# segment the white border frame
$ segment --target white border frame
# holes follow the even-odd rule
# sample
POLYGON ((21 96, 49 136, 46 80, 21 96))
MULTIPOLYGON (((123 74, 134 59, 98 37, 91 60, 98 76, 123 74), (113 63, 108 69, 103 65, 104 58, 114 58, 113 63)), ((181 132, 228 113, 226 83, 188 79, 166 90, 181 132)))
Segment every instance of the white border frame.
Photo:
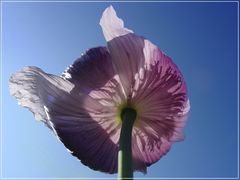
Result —
MULTIPOLYGON (((3 87, 2 80, 3 75, 2 50, 2 44, 3 46, 2 39, 2 24, 3 26, 2 20, 3 12, 2 14, 3 8, 3 3, 59 3, 84 3, 82 2, 89 3, 101 3, 105 2, 110 3, 133 3, 131 2, 138 3, 159 3, 163 2, 168 3, 173 3, 171 2, 180 3, 186 2, 195 3, 209 3, 207 2, 214 3, 237 3, 237 159, 237 177, 158 177, 138 178, 134 178, 135 180, 140 179, 160 179, 171 180, 169 179, 176 180, 189 180, 193 179, 200 180, 220 180, 235 179, 239 179, 239 1, 183 1, 175 1, 177 0, 169 1, 151 1, 153 0, 145 1, 146 0, 138 1, 140 0, 133 1, 131 0, 127 1, 123 0, 123 1, 112 0, 106 1, 108 0, 91 1, 93 0, 85 1, 77 1, 71 0, 67 1, 63 1, 55 0, 57 1, 49 0, 50 1, 42 0, 31 1, 23 0, 16 1, 16 0, 11 1, 7 0, 0 0, 0 18, 1 16, 0 23, 0 40, 1 38, 0 45, 0 81, 0 87, 1 91, 0 98, 0 107, 3 107, 3 101, 2 99, 3 95, 2 91, 3 87)), ((76 177, 72 177, 64 178, 58 177, 54 178, 54 177, 50 178, 46 177, 39 178, 31 177, 22 178, 8 177, 3 177, 3 160, 2 162, 3 156, 3 143, 2 145, 3 139, 3 112, 2 108, 0 109, 1 129, 0 127, 1 133, 1 154, 0 158, 1 162, 0 164, 1 168, 0 179, 5 180, 78 180, 103 179, 117 179, 115 178, 104 178, 76 177)))

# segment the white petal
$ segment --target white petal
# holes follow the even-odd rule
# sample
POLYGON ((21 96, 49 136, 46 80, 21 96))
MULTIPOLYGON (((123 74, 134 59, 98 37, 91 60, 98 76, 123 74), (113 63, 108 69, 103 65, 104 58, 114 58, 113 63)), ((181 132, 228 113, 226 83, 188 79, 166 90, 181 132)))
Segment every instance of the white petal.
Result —
POLYGON ((126 28, 124 28, 124 21, 123 23, 122 19, 118 18, 114 9, 111 5, 110 7, 106 8, 104 12, 103 13, 102 17, 100 21, 100 24, 101 26, 106 40, 109 41, 113 39, 114 38, 125 35, 129 33, 133 33, 133 31, 126 28))
POLYGON ((64 82, 62 78, 52 75, 48 75, 45 73, 40 69, 36 67, 27 67, 19 71, 12 76, 11 76, 9 84, 10 89, 10 93, 13 97, 14 95, 18 101, 19 104, 23 106, 28 108, 31 112, 33 112, 36 119, 45 121, 48 119, 44 108, 45 102, 46 101, 52 101, 55 97, 50 94, 44 96, 45 92, 46 91, 42 88, 45 86, 47 81, 51 82, 53 87, 54 86, 58 86, 60 91, 61 90, 69 93, 72 90, 73 86, 70 82, 64 82))

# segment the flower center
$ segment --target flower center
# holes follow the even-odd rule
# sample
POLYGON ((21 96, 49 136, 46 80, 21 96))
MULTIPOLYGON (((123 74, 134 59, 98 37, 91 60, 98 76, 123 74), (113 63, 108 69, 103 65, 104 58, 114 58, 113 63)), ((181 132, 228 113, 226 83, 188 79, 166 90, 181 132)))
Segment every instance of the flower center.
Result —
POLYGON ((120 117, 121 115, 121 120, 123 121, 124 119, 128 119, 133 122, 130 123, 134 123, 135 120, 137 116, 137 112, 134 108, 128 107, 126 107, 122 109, 121 113, 120 117), (126 118, 127 115, 128 118, 126 118))
POLYGON ((121 103, 123 104, 118 105, 117 110, 117 116, 116 120, 118 124, 118 125, 122 125, 123 121, 123 118, 124 120, 126 116, 127 116, 134 120, 133 121, 132 124, 133 122, 134 126, 137 121, 139 113, 139 108, 133 104, 121 103))

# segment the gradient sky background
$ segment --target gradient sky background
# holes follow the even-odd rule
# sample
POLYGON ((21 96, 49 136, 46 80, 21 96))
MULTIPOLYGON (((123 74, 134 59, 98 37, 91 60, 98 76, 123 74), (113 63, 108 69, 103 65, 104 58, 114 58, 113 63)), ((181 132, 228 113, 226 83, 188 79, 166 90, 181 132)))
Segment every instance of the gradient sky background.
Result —
POLYGON ((63 144, 59 142, 50 130, 42 123, 35 121, 31 112, 17 105, 17 100, 9 95, 8 80, 11 74, 25 66, 38 66, 48 73, 60 75, 66 67, 72 63, 83 52, 89 48, 101 45, 107 45, 98 22, 105 8, 112 4, 121 18, 125 21, 125 25, 136 33, 147 38, 157 45, 167 54, 172 57, 184 75, 188 88, 191 105, 191 112, 185 130, 186 137, 184 141, 173 145, 169 153, 148 169, 148 174, 135 173, 135 177, 237 177, 237 171, 237 3, 157 3, 3 3, 3 40, 3 70, 2 74, 3 86, 3 133, 3 157, 2 162, 3 177, 40 177, 117 177, 117 175, 110 175, 94 171, 83 165, 64 148, 63 144))

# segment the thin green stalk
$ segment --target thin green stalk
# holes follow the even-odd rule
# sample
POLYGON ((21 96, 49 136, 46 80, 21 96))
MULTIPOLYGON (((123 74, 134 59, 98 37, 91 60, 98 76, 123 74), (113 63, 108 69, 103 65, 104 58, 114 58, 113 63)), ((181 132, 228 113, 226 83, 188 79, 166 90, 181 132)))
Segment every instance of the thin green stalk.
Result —
POLYGON ((132 130, 134 122, 136 118, 136 112, 134 109, 130 108, 124 108, 121 114, 122 124, 122 126, 120 136, 120 145, 118 155, 118 180, 127 179, 133 179, 133 172, 132 153, 132 130))

